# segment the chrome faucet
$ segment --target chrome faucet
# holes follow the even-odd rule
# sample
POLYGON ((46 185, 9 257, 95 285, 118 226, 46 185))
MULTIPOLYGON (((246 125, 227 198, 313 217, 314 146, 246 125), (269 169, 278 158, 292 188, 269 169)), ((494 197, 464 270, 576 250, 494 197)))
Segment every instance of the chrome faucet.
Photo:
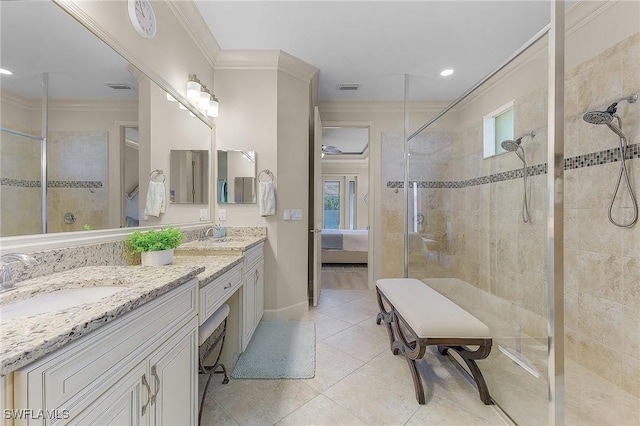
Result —
POLYGON ((19 261, 26 265, 30 265, 32 266, 38 264, 37 260, 29 255, 18 253, 8 253, 0 256, 0 292, 4 292, 15 288, 14 285, 11 270, 8 265, 8 262, 13 261, 19 261))
POLYGON ((214 231, 214 227, 211 227, 201 232, 198 239, 200 241, 205 241, 207 238, 210 231, 212 232, 214 231))

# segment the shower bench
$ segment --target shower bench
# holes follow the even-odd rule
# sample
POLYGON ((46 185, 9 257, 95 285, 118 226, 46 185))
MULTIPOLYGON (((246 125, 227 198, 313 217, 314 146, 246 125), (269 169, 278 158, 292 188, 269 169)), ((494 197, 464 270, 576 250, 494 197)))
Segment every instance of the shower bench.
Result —
POLYGON ((427 346, 436 345, 439 352, 444 355, 449 350, 455 351, 467 365, 478 388, 480 399, 486 405, 492 404, 488 388, 476 361, 487 358, 491 351, 492 341, 489 327, 447 298, 417 279, 407 278, 378 279, 376 286, 378 304, 380 311, 376 318, 377 325, 384 321, 387 328, 391 350, 394 355, 402 354, 408 362, 415 388, 416 398, 419 404, 425 404, 425 395, 421 379, 415 363, 424 356, 427 346), (470 345, 477 349, 469 349, 470 345))

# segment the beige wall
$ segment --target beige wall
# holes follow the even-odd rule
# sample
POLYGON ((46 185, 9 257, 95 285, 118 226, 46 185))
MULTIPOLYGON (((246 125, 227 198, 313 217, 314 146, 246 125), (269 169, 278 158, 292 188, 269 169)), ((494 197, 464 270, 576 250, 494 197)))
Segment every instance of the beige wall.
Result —
POLYGON ((308 166, 310 82, 316 70, 280 51, 241 52, 227 51, 221 54, 215 70, 216 80, 215 91, 221 102, 220 114, 216 122, 216 149, 229 150, 254 150, 257 155, 257 170, 269 169, 275 174, 277 206, 276 216, 260 217, 257 204, 216 204, 216 214, 221 208, 226 210, 227 226, 266 226, 269 239, 265 248, 266 275, 265 286, 265 317, 270 319, 289 318, 307 310, 308 175, 308 166), (304 221, 283 221, 282 216, 283 209, 302 208, 304 221))

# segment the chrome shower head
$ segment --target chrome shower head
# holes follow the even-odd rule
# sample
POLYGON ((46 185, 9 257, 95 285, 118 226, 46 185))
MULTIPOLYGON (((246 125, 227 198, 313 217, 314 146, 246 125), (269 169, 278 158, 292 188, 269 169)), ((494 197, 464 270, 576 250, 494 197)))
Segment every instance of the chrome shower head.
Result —
POLYGON ((512 152, 517 150, 520 146, 522 137, 517 139, 518 140, 505 140, 501 142, 501 147, 506 151, 512 152))
POLYGON ((583 116, 583 120, 588 123, 593 124, 610 124, 613 120, 613 114, 606 111, 588 111, 583 116))
POLYGON ((531 138, 535 137, 536 133, 533 131, 529 133, 519 137, 517 139, 513 140, 504 140, 501 142, 501 146, 505 151, 514 152, 519 148, 521 148, 521 144, 522 140, 525 136, 530 136, 531 138))

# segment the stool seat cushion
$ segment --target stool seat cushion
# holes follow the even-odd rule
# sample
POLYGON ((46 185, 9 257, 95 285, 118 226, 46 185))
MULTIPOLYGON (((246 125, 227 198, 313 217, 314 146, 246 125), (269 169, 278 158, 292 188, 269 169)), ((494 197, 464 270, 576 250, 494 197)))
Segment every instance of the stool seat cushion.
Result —
POLYGON ((485 324, 447 298, 417 279, 405 278, 377 279, 377 286, 390 303, 420 338, 491 338, 490 330, 485 324))
POLYGON ((203 344, 206 340, 222 323, 228 315, 230 311, 229 304, 224 304, 199 327, 199 346, 203 344))

